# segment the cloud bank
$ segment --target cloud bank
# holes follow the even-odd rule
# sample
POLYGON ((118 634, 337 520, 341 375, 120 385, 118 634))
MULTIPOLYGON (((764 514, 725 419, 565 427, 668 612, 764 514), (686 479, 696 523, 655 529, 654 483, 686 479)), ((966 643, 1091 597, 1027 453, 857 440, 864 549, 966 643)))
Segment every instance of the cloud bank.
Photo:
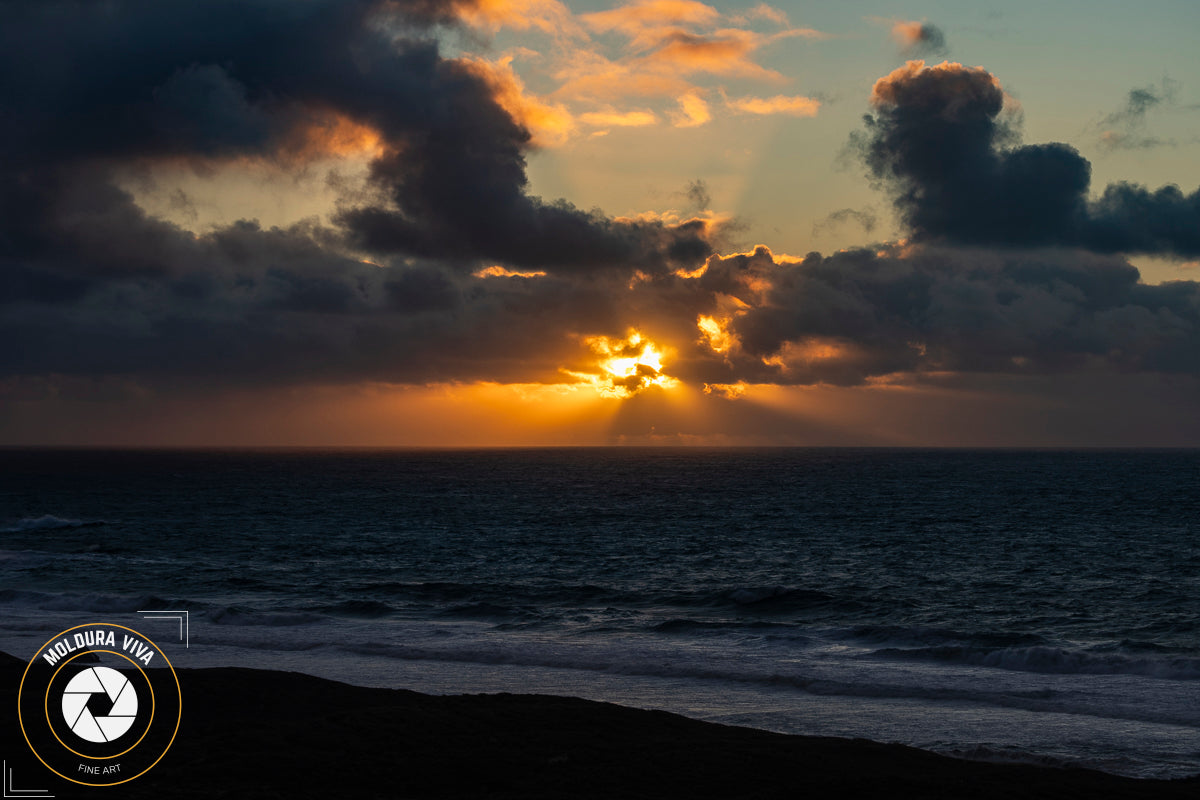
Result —
MULTIPOLYGON (((53 379, 113 378, 200 386, 444 382, 587 383, 599 356, 634 359, 621 387, 632 394, 677 380, 735 399, 748 384, 876 385, 965 374, 1048 376, 1071 373, 1200 375, 1200 290, 1194 281, 1145 286, 1124 255, 1146 253, 1193 259, 1200 254, 1200 193, 1117 182, 1092 195, 1089 163, 1066 143, 1023 144, 1000 82, 983 68, 913 61, 877 81, 856 147, 871 178, 887 193, 908 233, 906 241, 828 255, 782 256, 765 247, 723 255, 722 226, 700 180, 682 189, 699 214, 615 217, 530 195, 524 158, 534 145, 529 114, 554 112, 553 106, 526 107, 514 74, 441 53, 434 34, 468 16, 514 25, 491 5, 413 0, 17 2, 0 2, 0 110, 11 123, 0 129, 0 332, 11 345, 0 352, 0 389, 53 379), (346 190, 333 217, 268 229, 248 220, 196 234, 147 213, 114 180, 120 168, 267 161, 289 168, 348 152, 369 160, 367 184, 346 190), (646 344, 661 348, 661 364, 637 362, 646 344)), ((728 31, 705 38, 662 30, 685 22, 713 24, 702 3, 649 2, 583 18, 587 30, 644 42, 645 58, 671 59, 672 70, 713 70, 728 46, 745 55, 762 43, 728 31)), ((804 98, 780 95, 728 101, 741 112, 810 114, 817 108, 804 98)), ((841 209, 828 222, 854 220, 869 231, 876 220, 866 212, 841 209)), ((698 94, 679 119, 698 123, 710 111, 698 94)), ((627 110, 613 109, 605 125, 638 122, 627 110)))

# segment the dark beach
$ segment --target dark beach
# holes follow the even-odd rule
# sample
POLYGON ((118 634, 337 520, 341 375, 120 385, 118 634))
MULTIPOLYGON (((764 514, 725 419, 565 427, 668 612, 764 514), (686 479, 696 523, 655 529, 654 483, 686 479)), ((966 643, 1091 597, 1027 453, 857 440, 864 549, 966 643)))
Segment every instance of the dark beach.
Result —
MULTIPOLYGON (((183 717, 177 740, 161 762, 143 777, 114 789, 83 789, 54 777, 33 759, 12 716, 5 727, 3 752, 19 788, 49 788, 55 796, 198 797, 598 798, 920 797, 925 798, 1196 798, 1200 780, 1144 781, 1082 770, 963 761, 901 746, 867 741, 793 736, 702 722, 667 713, 568 698, 525 695, 430 696, 408 691, 363 688, 299 674, 234 668, 179 670, 184 699, 183 717)), ((0 653, 0 672, 13 699, 24 663, 0 653)))

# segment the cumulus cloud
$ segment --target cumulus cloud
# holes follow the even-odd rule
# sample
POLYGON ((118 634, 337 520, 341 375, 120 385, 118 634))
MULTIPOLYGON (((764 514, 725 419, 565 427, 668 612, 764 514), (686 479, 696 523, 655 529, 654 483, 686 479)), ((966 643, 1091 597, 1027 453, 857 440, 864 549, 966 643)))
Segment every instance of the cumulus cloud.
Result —
POLYGON ((927 67, 922 61, 912 61, 876 82, 871 98, 873 113, 866 118, 866 129, 853 139, 873 178, 890 191, 898 212, 917 240, 1009 246, 1068 245, 1108 252, 1135 252, 1190 257, 1200 253, 1200 192, 1185 193, 1173 185, 1156 190, 1125 183, 1105 187, 1098 200, 1089 201, 1091 164, 1067 143, 1021 145, 1012 115, 1006 114, 1005 95, 997 79, 983 69, 949 62, 927 67))

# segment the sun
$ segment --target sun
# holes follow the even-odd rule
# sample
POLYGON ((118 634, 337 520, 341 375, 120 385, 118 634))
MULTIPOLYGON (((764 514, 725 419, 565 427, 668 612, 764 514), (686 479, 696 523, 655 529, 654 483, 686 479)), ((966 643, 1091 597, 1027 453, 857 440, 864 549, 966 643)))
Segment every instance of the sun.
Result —
POLYGON ((671 354, 668 349, 657 345, 636 329, 630 329, 625 338, 615 338, 604 336, 591 336, 583 338, 583 342, 598 358, 594 372, 568 371, 570 375, 591 384, 603 397, 625 399, 652 388, 670 389, 679 385, 679 381, 664 372, 664 361, 671 354))

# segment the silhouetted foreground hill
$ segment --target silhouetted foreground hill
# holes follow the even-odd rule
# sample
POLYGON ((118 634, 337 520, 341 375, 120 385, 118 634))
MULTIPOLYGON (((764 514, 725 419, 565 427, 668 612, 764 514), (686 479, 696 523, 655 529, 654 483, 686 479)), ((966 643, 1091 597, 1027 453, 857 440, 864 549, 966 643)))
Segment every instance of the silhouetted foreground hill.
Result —
MULTIPOLYGON (((788 797, 1055 798, 1200 798, 1200 780, 1140 781, 1089 771, 967 762, 901 746, 864 741, 790 736, 703 722, 674 715, 570 698, 515 695, 429 696, 407 691, 363 688, 294 673, 227 668, 178 671, 184 698, 182 725, 173 747, 155 768, 131 783, 109 789, 77 787, 50 774, 29 752, 13 715, 7 715, 2 750, 20 788, 48 788, 57 796, 259 798, 393 797, 398 798, 781 798, 788 797)), ((23 663, 0 653, 0 675, 13 708, 23 663)))

